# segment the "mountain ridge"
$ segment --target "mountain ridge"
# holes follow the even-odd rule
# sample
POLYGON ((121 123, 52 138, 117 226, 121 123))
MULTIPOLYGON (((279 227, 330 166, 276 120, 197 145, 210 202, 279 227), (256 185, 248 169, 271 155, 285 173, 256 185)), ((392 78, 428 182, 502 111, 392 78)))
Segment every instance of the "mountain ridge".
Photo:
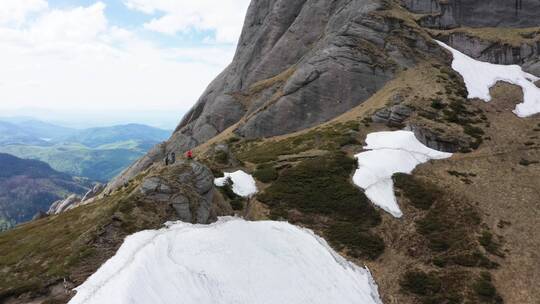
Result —
POLYGON ((58 172, 54 170, 47 164, 43 162, 35 160, 24 160, 8 154, 0 153, 0 168, 2 168, 0 175, 0 217, 4 222, 8 222, 13 225, 29 221, 38 213, 47 211, 53 202, 73 193, 82 194, 86 193, 89 189, 91 182, 80 179, 75 179, 67 174, 58 172))
MULTIPOLYGON (((71 289, 85 282, 105 261, 114 256, 126 236, 145 229, 159 229, 165 221, 179 219, 204 225, 220 216, 234 215, 253 221, 284 221, 309 229, 326 240, 335 251, 357 265, 366 265, 371 271, 383 303, 534 303, 540 300, 538 246, 538 190, 540 186, 540 115, 520 118, 512 112, 524 97, 521 87, 500 81, 490 88, 491 102, 470 97, 465 77, 452 68, 454 57, 434 40, 439 38, 476 59, 474 41, 482 41, 482 47, 516 53, 508 59, 527 68, 540 60, 534 52, 521 55, 522 43, 529 44, 531 35, 520 36, 521 28, 500 28, 500 33, 515 40, 512 44, 493 35, 499 28, 472 30, 466 27, 433 29, 422 22, 424 16, 409 10, 399 1, 252 0, 234 62, 208 88, 168 141, 155 147, 114 180, 93 203, 21 226, 0 236, 0 248, 14 248, 0 259, 0 269, 6 270, 6 280, 0 280, 0 298, 20 302, 55 300, 65 304, 73 295, 71 289), (358 165, 353 156, 365 151, 367 136, 380 131, 392 132, 407 129, 425 146, 454 153, 451 157, 421 164, 410 174, 397 173, 389 181, 403 216, 398 219, 375 206, 351 178, 358 165), (260 193, 248 198, 239 197, 226 185, 219 189, 211 185, 212 179, 240 169, 255 176, 260 193), (163 159, 168 153, 193 149, 195 159, 165 166, 163 159), (449 39, 458 31, 466 32, 474 40, 449 39), (53 238, 60 244, 53 249, 42 242, 53 238), (45 265, 59 265, 49 270, 45 265)), ((483 7, 486 20, 515 19, 514 9, 507 12, 483 7)), ((452 7, 475 5, 476 1, 444 1, 452 7)), ((498 50, 479 57, 498 63, 498 50)), ((448 10, 429 13, 440 19, 448 18, 448 10)), ((527 21, 539 26, 536 9, 527 21)), ((501 0, 490 0, 495 8, 507 3, 501 0)), ((525 8, 531 1, 522 1, 525 8)))

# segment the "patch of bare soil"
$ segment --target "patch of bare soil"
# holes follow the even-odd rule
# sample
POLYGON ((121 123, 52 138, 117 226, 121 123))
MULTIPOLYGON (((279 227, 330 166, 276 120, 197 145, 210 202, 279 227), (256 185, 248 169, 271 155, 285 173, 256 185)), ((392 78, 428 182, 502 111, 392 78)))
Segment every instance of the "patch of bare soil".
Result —
MULTIPOLYGON (((449 160, 433 162, 420 167, 414 172, 415 176, 423 176, 435 181, 449 192, 462 195, 468 200, 474 203, 481 212, 482 219, 489 230, 493 232, 496 240, 502 244, 503 257, 489 256, 500 264, 499 268, 491 271, 495 285, 506 303, 512 304, 533 303, 540 303, 540 255, 538 251, 540 247, 540 162, 540 128, 540 117, 519 118, 511 112, 522 99, 521 88, 501 83, 492 89, 493 100, 489 103, 478 101, 471 101, 483 110, 489 121, 489 128, 484 128, 485 134, 484 141, 477 151, 467 154, 458 154, 449 160), (462 175, 451 174, 448 172, 458 172, 462 175)), ((388 259, 401 259, 399 256, 388 259)))

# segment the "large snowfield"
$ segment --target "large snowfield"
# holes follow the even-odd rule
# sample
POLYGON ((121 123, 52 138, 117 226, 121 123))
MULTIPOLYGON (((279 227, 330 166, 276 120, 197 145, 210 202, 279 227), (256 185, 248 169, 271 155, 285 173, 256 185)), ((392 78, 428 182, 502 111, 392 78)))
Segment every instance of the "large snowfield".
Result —
POLYGON ((381 132, 371 133, 367 136, 365 149, 371 150, 354 155, 358 161, 358 168, 353 177, 353 182, 360 187, 364 189, 367 197, 376 205, 396 217, 401 217, 402 213, 397 202, 394 192, 393 186, 392 175, 396 173, 405 173, 410 174, 417 165, 424 163, 432 159, 442 159, 451 157, 453 154, 438 151, 427 147, 417 140, 413 132, 407 131, 390 131, 386 132, 381 132))
POLYGON ((452 68, 462 75, 468 91, 468 98, 478 98, 487 102, 491 100, 489 89, 499 81, 507 82, 521 87, 523 91, 524 97, 523 103, 517 105, 513 113, 520 117, 525 117, 540 113, 540 89, 535 84, 540 78, 525 72, 517 65, 500 65, 483 62, 474 59, 454 49, 442 42, 437 41, 438 44, 450 51, 453 55, 453 59, 452 68))
POLYGON ((249 174, 243 171, 239 170, 231 173, 224 173, 224 177, 217 178, 214 180, 214 184, 219 187, 225 186, 227 179, 230 178, 232 182, 232 189, 234 193, 242 197, 249 197, 258 192, 256 185, 255 179, 249 174))
POLYGON ((249 222, 228 216, 211 225, 196 225, 178 222, 169 224, 165 229, 139 232, 128 237, 115 256, 109 260, 77 290, 77 295, 68 303, 73 304, 177 304, 266 304, 285 303, 290 304, 321 303, 382 304, 376 286, 369 271, 345 260, 331 249, 326 242, 309 231, 284 222, 249 222))

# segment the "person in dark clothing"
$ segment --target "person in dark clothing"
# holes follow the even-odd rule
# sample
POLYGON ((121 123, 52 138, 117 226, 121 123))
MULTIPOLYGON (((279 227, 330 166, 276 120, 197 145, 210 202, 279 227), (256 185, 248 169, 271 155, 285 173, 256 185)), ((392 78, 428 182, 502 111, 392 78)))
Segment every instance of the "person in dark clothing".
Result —
POLYGON ((176 159, 176 155, 173 151, 173 153, 171 153, 171 158, 170 163, 173 164, 175 163, 176 159))
POLYGON ((165 158, 165 165, 168 166, 169 164, 169 158, 168 154, 165 158))

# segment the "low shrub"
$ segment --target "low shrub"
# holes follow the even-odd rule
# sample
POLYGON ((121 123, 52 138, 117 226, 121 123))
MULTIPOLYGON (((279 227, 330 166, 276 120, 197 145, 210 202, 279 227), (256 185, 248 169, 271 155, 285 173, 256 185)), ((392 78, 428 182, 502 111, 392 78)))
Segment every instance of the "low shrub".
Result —
POLYGON ((369 229, 379 224, 381 220, 380 214, 373 206, 362 192, 351 183, 350 175, 356 167, 356 161, 340 152, 335 152, 312 159, 305 160, 293 167, 285 169, 280 173, 278 178, 262 193, 258 195, 258 199, 270 207, 270 218, 277 219, 281 218, 287 219, 289 210, 296 210, 304 214, 315 216, 323 216, 329 219, 329 225, 324 228, 324 232, 332 246, 348 248, 354 256, 365 256, 369 258, 374 258, 381 254, 384 247, 382 240, 369 233, 369 229))
POLYGON ((433 295, 439 292, 441 288, 441 281, 437 275, 433 274, 429 274, 419 270, 417 271, 407 271, 404 275, 400 281, 400 285, 402 289, 408 292, 419 295, 433 295))
POLYGON ((264 165, 259 165, 253 173, 253 176, 258 180, 264 183, 268 183, 274 181, 278 178, 278 173, 276 169, 271 165, 273 164, 262 164, 264 165))
POLYGON ((244 206, 244 199, 243 199, 239 197, 230 201, 230 206, 231 204, 232 209, 236 211, 243 210, 244 206))
POLYGON ((325 234, 333 245, 339 249, 348 248, 348 255, 357 258, 365 256, 371 259, 377 258, 384 250, 384 241, 379 237, 358 227, 357 224, 340 222, 332 225, 325 234))
POLYGON ((432 108, 439 110, 444 109, 447 105, 444 103, 439 99, 433 99, 431 105, 432 108))
POLYGON ((498 294, 496 289, 492 282, 491 275, 487 272, 482 272, 479 277, 473 285, 472 287, 474 291, 481 301, 485 303, 494 303, 498 304, 503 303, 502 299, 498 294))
POLYGON ((229 156, 226 152, 222 150, 219 150, 215 152, 214 159, 217 163, 222 164, 227 164, 229 160, 229 156))
POLYGON ((433 186, 429 184, 423 183, 417 178, 411 175, 402 173, 397 173, 393 175, 394 184, 397 188, 403 191, 405 195, 410 201, 413 206, 419 209, 428 210, 433 204, 441 194, 437 187, 433 186))

